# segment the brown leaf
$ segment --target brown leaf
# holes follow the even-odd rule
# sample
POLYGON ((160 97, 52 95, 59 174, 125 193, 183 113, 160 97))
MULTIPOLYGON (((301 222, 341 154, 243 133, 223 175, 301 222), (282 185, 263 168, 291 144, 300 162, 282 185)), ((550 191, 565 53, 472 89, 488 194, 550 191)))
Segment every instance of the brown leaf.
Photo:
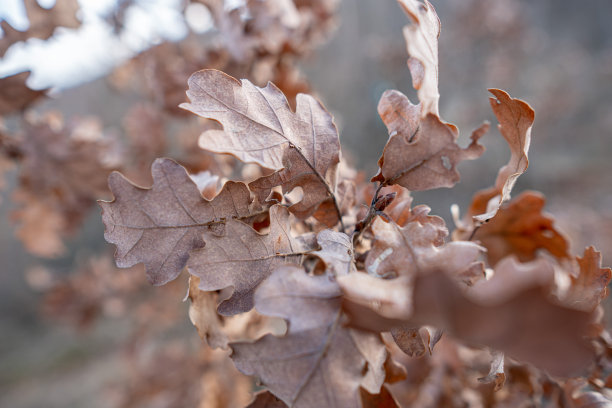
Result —
POLYGON ((253 401, 245 408, 283 408, 287 407, 287 405, 268 391, 262 391, 255 394, 253 401))
POLYGON ((317 234, 317 241, 321 249, 312 253, 320 258, 326 263, 328 268, 333 276, 345 275, 355 270, 355 266, 353 260, 353 247, 351 238, 347 235, 343 233, 330 230, 323 230, 317 234))
POLYGON ((383 385, 380 394, 373 395, 369 393, 362 388, 359 389, 362 401, 362 408, 400 408, 400 406, 393 396, 389 391, 387 387, 383 385))
POLYGON ((189 290, 188 295, 191 301, 189 309, 189 317, 192 323, 197 329, 199 336, 212 348, 227 348, 228 339, 222 328, 222 323, 216 311, 217 297, 216 293, 205 292, 198 289, 199 282, 199 278, 195 276, 190 276, 189 283, 189 290))
POLYGON ((479 378, 478 379, 479 382, 487 384, 492 383, 494 384, 494 390, 498 391, 502 389, 505 382, 506 378, 504 370, 504 354, 500 352, 492 352, 491 355, 492 360, 490 370, 487 376, 479 378))
POLYGON ((234 288, 231 296, 220 303, 218 310, 222 315, 231 315, 248 311, 253 307, 253 295, 255 290, 269 275, 276 267, 286 262, 299 264, 303 255, 311 251, 302 242, 291 235, 290 215, 284 207, 276 205, 270 208, 270 230, 268 234, 260 234, 248 225, 240 221, 231 219, 226 222, 223 233, 207 230, 202 231, 206 246, 191 252, 188 263, 188 272, 200 278, 200 289, 206 291, 234 288))
POLYGON ((232 357, 238 369, 247 375, 256 375, 269 390, 291 407, 361 407, 359 387, 373 394, 378 394, 385 379, 384 365, 387 358, 387 352, 379 336, 345 328, 341 324, 341 293, 337 284, 324 275, 310 276, 301 268, 293 266, 285 266, 275 270, 256 292, 255 301, 257 310, 267 315, 282 317, 288 320, 289 330, 286 336, 280 338, 270 335, 265 336, 254 343, 231 343, 233 351, 232 357))
MULTIPOLYGON (((541 193, 527 191, 500 207, 495 217, 478 228, 471 239, 478 242, 487 249, 487 257, 489 264, 493 266, 507 255, 515 255, 523 262, 533 260, 536 256, 538 250, 545 249, 552 255, 560 259, 569 258, 569 246, 565 236, 554 227, 554 218, 542 212, 546 200, 541 193)), ((462 237, 467 238, 465 232, 462 237)))
POLYGON ((431 210, 427 205, 418 205, 411 209, 412 198, 407 190, 398 186, 393 187, 401 189, 394 199, 392 203, 386 208, 385 212, 401 227, 411 222, 416 221, 422 224, 430 223, 437 229, 438 235, 434 243, 435 247, 443 245, 448 234, 448 230, 443 219, 438 216, 432 216, 428 214, 431 210))
POLYGON ((76 28, 81 24, 76 17, 79 5, 77 0, 67 0, 57 1, 53 7, 49 9, 45 9, 38 4, 37 0, 24 0, 25 9, 29 22, 29 26, 27 30, 23 32, 15 29, 5 21, 0 21, 0 27, 3 33, 0 39, 0 57, 2 57, 9 47, 13 44, 20 41, 24 41, 30 38, 47 39, 52 35, 57 27, 76 28))
POLYGON ((435 345, 440 339, 443 331, 427 327, 412 327, 405 325, 392 328, 390 332, 394 340, 398 346, 403 352, 412 357, 422 357, 427 350, 431 354, 435 345))
POLYGON ((420 271, 438 267, 442 268, 452 274, 458 274, 469 268, 481 255, 483 248, 471 242, 452 242, 439 247, 439 227, 433 223, 422 224, 417 221, 413 221, 400 228, 395 222, 386 222, 378 216, 372 224, 372 229, 375 239, 373 246, 366 259, 366 266, 368 274, 378 277, 385 277, 406 276, 411 278, 417 275, 420 271))
POLYGON ((591 318, 590 314, 552 304, 537 282, 506 298, 496 298, 488 297, 489 301, 484 303, 469 293, 465 294, 447 275, 436 269, 416 277, 414 285, 401 278, 388 280, 378 279, 362 273, 357 273, 337 278, 347 299, 346 309, 351 318, 351 323, 357 327, 381 331, 405 324, 414 326, 431 325, 442 329, 447 333, 469 345, 486 346, 505 353, 512 358, 530 363, 555 375, 567 376, 585 368, 593 356, 584 341, 591 318), (373 295, 367 288, 377 288, 373 295), (371 312, 363 313, 367 308, 371 312))
POLYGON ((579 266, 577 276, 570 276, 570 286, 561 297, 561 301, 569 307, 587 312, 592 312, 608 294, 608 286, 612 277, 612 270, 609 268, 601 268, 601 253, 592 246, 585 249, 583 257, 577 257, 577 261, 579 266))
POLYGON ((114 140, 104 133, 99 122, 91 118, 81 118, 65 124, 61 116, 53 112, 48 112, 43 117, 28 114, 23 125, 23 131, 5 142, 10 144, 8 154, 20 161, 19 172, 19 186, 14 194, 14 199, 20 206, 12 215, 13 219, 18 222, 18 235, 30 251, 39 256, 51 257, 60 255, 65 250, 61 240, 77 230, 86 214, 95 204, 96 199, 107 192, 106 180, 113 167, 117 165, 114 140))
POLYGON ((432 4, 428 1, 422 2, 415 0, 398 0, 401 7, 410 18, 413 24, 405 26, 403 30, 409 56, 408 64, 412 77, 413 86, 418 92, 418 97, 423 110, 423 116, 429 113, 439 116, 438 103, 439 98, 438 85, 438 40, 440 33, 440 21, 432 4))
POLYGON ((535 116, 533 109, 524 101, 512 98, 505 91, 497 89, 488 89, 495 96, 489 100, 491 107, 499 122, 498 128, 510 147, 511 155, 509 162, 499 170, 494 187, 478 192, 474 198, 469 213, 477 222, 483 222, 494 217, 502 203, 510 199, 510 193, 519 176, 526 171, 528 164, 528 154, 531 138, 531 129, 535 116))
POLYGON ((26 82, 31 73, 30 71, 26 71, 20 73, 8 76, 0 79, 0 116, 6 115, 17 112, 22 111, 32 103, 46 94, 46 90, 33 90, 26 85, 26 82))
POLYGON ((379 162, 380 172, 372 181, 380 181, 386 184, 398 184, 413 191, 418 191, 444 187, 451 187, 459 181, 460 177, 456 167, 460 161, 477 159, 484 151, 484 147, 478 143, 478 139, 487 131, 488 125, 484 125, 472 133, 470 146, 462 150, 456 143, 459 132, 454 125, 443 122, 436 114, 430 113, 423 114, 421 105, 413 105, 405 95, 398 91, 392 90, 384 93, 379 102, 378 111, 388 130, 389 138, 379 162))
POLYGON ((335 171, 339 160, 340 148, 337 130, 330 115, 320 103, 310 96, 301 94, 297 96, 297 107, 295 113, 290 108, 285 97, 277 87, 270 83, 264 88, 259 88, 247 80, 239 81, 219 71, 213 70, 202 70, 190 76, 187 94, 192 103, 184 103, 181 107, 203 117, 221 122, 224 131, 208 130, 201 135, 199 144, 204 149, 220 153, 230 153, 245 162, 253 162, 277 172, 254 182, 250 186, 263 203, 273 187, 281 184, 285 193, 300 185, 307 193, 302 201, 291 208, 301 219, 311 215, 318 206, 332 197, 335 189, 335 171))
POLYGON ((144 263, 149 281, 155 285, 162 285, 176 278, 186 264, 190 251, 205 245, 202 235, 206 232, 219 233, 223 231, 226 220, 234 218, 245 218, 252 214, 249 207, 251 200, 245 184, 232 182, 226 183, 220 193, 211 201, 205 200, 183 167, 168 159, 158 159, 152 164, 153 186, 150 190, 133 185, 119 173, 115 172, 109 178, 109 186, 116 199, 110 202, 99 202, 102 209, 102 217, 106 228, 105 239, 118 247, 115 256, 117 267, 128 267, 138 263, 144 263))

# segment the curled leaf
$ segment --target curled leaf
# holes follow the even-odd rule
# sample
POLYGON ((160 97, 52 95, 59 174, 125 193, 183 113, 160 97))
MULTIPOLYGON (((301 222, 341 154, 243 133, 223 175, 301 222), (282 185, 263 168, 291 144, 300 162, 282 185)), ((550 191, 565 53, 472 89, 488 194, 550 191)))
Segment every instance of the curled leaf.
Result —
POLYGON ((405 26, 403 31, 409 56, 408 64, 412 77, 413 86, 418 92, 418 97, 423 109, 423 114, 432 113, 437 116, 439 95, 438 88, 438 40, 440 33, 440 21, 432 4, 426 0, 422 2, 415 0, 398 0, 401 7, 410 18, 413 24, 405 26))
POLYGON ((477 193, 470 208, 470 213, 476 221, 483 222, 494 217, 502 203, 510 199, 510 193, 519 176, 525 172, 529 164, 528 155, 531 138, 531 130, 535 115, 533 109, 525 102, 519 99, 511 98, 509 94, 499 89, 488 89, 495 96, 489 99, 491 107, 499 122, 498 128, 510 147, 511 155, 509 162, 499 170, 494 186, 490 188, 477 193))

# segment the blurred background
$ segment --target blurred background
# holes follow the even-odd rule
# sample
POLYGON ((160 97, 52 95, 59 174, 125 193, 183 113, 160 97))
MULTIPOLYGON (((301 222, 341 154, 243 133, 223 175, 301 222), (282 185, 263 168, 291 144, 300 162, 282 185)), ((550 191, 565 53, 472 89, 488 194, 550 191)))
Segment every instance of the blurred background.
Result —
MULTIPOLYGON (((409 21, 394 0, 285 0, 262 6, 259 1, 102 0, 3 0, 0 8, 3 35, 0 39, 0 175, 3 179, 0 206, 0 407, 108 407, 233 406, 232 400, 207 402, 201 396, 223 394, 221 361, 224 355, 199 350, 200 340, 187 315, 184 279, 158 289, 145 284, 142 270, 114 270, 111 259, 113 248, 105 242, 97 199, 110 199, 104 183, 110 170, 119 169, 143 185, 150 185, 148 169, 155 156, 174 157, 194 172, 232 166, 233 161, 212 165, 207 154, 197 152, 198 121, 175 108, 183 100, 188 75, 201 68, 218 68, 261 85, 273 80, 292 99, 298 91, 316 94, 334 116, 340 131, 344 159, 370 178, 388 135, 375 109, 383 90, 395 88, 417 101, 406 64, 407 54, 401 28, 409 21), (99 165, 85 170, 82 162, 99 165), (215 367, 215 379, 208 368, 215 367)), ((470 132, 484 120, 497 124, 489 106, 487 88, 501 88, 535 108, 529 169, 515 186, 514 195, 529 188, 543 192, 560 228, 570 237, 575 255, 591 242, 602 252, 604 266, 612 260, 612 44, 612 3, 606 0, 573 1, 567 0, 433 0, 442 24, 440 51, 440 116, 461 129, 460 145, 466 145, 470 132)), ((509 150, 494 126, 482 140, 488 151, 478 160, 459 165, 462 181, 454 188, 414 194, 416 204, 427 204, 452 227, 449 208, 455 202, 465 212, 473 193, 493 183, 499 167, 508 161, 509 150)))

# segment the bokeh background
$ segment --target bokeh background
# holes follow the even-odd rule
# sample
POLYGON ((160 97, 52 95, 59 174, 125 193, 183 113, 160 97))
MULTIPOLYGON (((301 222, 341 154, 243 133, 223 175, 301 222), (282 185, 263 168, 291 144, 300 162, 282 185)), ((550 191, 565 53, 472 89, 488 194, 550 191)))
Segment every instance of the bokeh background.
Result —
MULTIPOLYGON (((440 116, 461 128, 461 144, 466 144, 470 132, 484 120, 496 123, 488 104, 487 87, 501 88, 530 103, 537 113, 532 133, 529 171, 520 178, 513 194, 533 188, 547 195, 547 210, 556 216, 558 225, 571 239, 574 254, 593 242, 603 254, 604 266, 612 261, 612 2, 605 0, 572 1, 568 0, 433 0, 443 25, 440 40, 440 116)), ((15 237, 11 216, 17 205, 10 199, 17 182, 18 169, 6 172, 0 211, 0 407, 84 407, 135 406, 117 388, 139 370, 174 372, 201 341, 188 319, 181 286, 142 289, 138 296, 154 298, 167 296, 179 315, 167 315, 171 328, 157 331, 150 322, 164 319, 164 306, 142 311, 138 322, 119 313, 106 313, 85 328, 46 316, 41 280, 66 277, 78 269, 114 270, 101 259, 94 269, 89 257, 112 250, 103 240, 103 229, 98 208, 92 208, 81 228, 68 240, 66 253, 52 260, 30 255, 15 237), (171 348, 164 348, 164 359, 157 366, 146 367, 151 356, 159 356, 157 347, 146 343, 147 351, 136 360, 126 358, 125 343, 131 341, 133 349, 142 346, 133 336, 135 324, 171 348)), ((32 107, 36 111, 60 110, 65 117, 96 115, 106 128, 120 128, 125 112, 141 96, 117 92, 107 77, 118 66, 144 50, 164 42, 181 41, 189 29, 181 18, 181 1, 134 0, 139 10, 125 25, 124 35, 116 38, 108 34, 112 29, 109 21, 98 18, 122 3, 111 0, 102 2, 82 0, 80 35, 60 41, 70 30, 56 32, 56 38, 17 45, 0 59, 0 76, 5 76, 27 69, 34 71, 28 84, 37 89, 52 88, 51 96, 32 107)), ((386 131, 375 110, 381 92, 394 87, 416 100, 406 62, 407 55, 401 29, 408 21, 394 0, 344 0, 339 5, 335 25, 325 43, 299 60, 298 65, 313 91, 337 119, 345 159, 368 176, 375 174, 377 159, 387 139, 386 131)), ((428 204, 434 213, 445 218, 452 228, 449 208, 454 202, 465 210, 474 191, 492 185, 499 167, 506 162, 510 152, 495 127, 482 139, 488 150, 479 160, 460 164, 462 182, 454 188, 414 194, 416 204, 428 204)), ((0 17, 15 26, 22 24, 18 0, 0 3, 0 17)), ((206 30, 215 30, 205 15, 196 14, 192 23, 204 30, 199 41, 208 41, 206 30)), ((172 406, 172 396, 166 396, 141 406, 172 406)), ((6 127, 18 127, 18 114, 4 117, 6 127)))

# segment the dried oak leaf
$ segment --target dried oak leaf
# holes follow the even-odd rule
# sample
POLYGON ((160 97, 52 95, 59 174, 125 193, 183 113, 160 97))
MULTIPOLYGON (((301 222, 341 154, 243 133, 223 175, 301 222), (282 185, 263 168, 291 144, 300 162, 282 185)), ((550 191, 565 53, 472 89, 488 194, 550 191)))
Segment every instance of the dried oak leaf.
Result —
POLYGON ((8 76, 0 79, 0 116, 7 115, 16 112, 22 111, 37 99, 45 95, 46 90, 33 90, 26 85, 27 80, 31 73, 30 71, 26 71, 20 73, 8 76))
POLYGON ((388 205, 384 212, 392 218, 398 226, 402 227, 411 222, 416 221, 422 224, 430 223, 438 230, 438 236, 434 243, 435 247, 443 245, 448 234, 448 230, 443 219, 438 216, 433 216, 429 215, 431 208, 425 205, 418 205, 413 208, 411 206, 413 201, 408 190, 399 186, 392 186, 388 188, 397 189, 395 197, 389 206, 388 205))
POLYGON ((612 268, 601 268, 601 253, 591 246, 585 249, 583 257, 577 257, 578 266, 579 266, 576 276, 570 276, 570 285, 561 297, 561 301, 569 307, 587 312, 592 312, 608 294, 608 286, 612 277, 612 268))
POLYGON ((324 261, 333 276, 345 275, 355 270, 355 266, 353 260, 353 248, 352 239, 347 235, 343 233, 330 230, 323 230, 317 234, 317 241, 321 249, 312 253, 320 258, 324 261))
MULTIPOLYGON (((477 241, 487 249, 487 257, 489 264, 493 266, 506 256, 511 255, 517 256, 520 261, 524 262, 532 260, 536 257, 538 250, 544 249, 554 256, 560 259, 569 259, 569 247, 568 242, 564 235, 555 228, 553 218, 542 212, 545 204, 545 199, 542 193, 527 191, 500 207, 495 217, 488 222, 480 226, 473 235, 472 240, 477 241)), ((459 237, 467 238, 463 232, 459 237)))
POLYGON ((259 88, 247 80, 239 81, 219 71, 213 70, 203 70, 193 74, 189 79, 189 88, 187 94, 191 102, 179 106, 203 117, 221 122, 224 131, 210 130, 201 134, 199 145, 204 149, 219 153, 230 153, 245 162, 251 162, 276 171, 272 175, 260 178, 249 185, 263 203, 273 187, 281 185, 286 193, 299 186, 309 193, 289 209, 302 219, 309 216, 323 203, 333 199, 336 184, 335 173, 339 161, 340 147, 337 130, 330 115, 320 103, 310 96, 302 94, 297 96, 297 107, 295 113, 291 110, 285 97, 277 87, 270 83, 264 88, 259 88))
POLYGON ((381 97, 378 107, 378 112, 388 129, 389 139, 378 162, 380 168, 379 173, 371 180, 389 184, 398 184, 412 191, 420 191, 443 187, 453 187, 461 178, 455 166, 463 160, 474 160, 484 153, 484 147, 478 143, 479 138, 488 130, 488 124, 484 124, 472 133, 470 145, 462 150, 457 144, 458 130, 454 125, 443 122, 436 114, 422 112, 423 106, 413 105, 405 95, 395 90, 387 90, 381 97))
POLYGON ((109 178, 109 186, 115 197, 112 202, 100 202, 105 230, 105 239, 118 247, 115 256, 117 266, 124 268, 140 263, 144 263, 148 280, 155 285, 162 285, 176 278, 186 264, 191 250, 204 247, 205 243, 202 237, 204 233, 221 234, 225 223, 234 218, 247 218, 251 214, 249 190, 243 183, 227 182, 217 196, 211 201, 204 199, 184 168, 170 159, 157 159, 152 166, 153 185, 151 189, 142 188, 132 184, 118 172, 113 172, 109 178))
POLYGON ((234 288, 230 298, 222 299, 217 311, 224 315, 231 315, 248 311, 253 308, 253 295, 257 287, 268 277, 275 267, 287 262, 299 264, 303 255, 311 251, 303 242, 291 235, 290 213, 283 206, 275 205, 270 208, 270 231, 266 234, 261 234, 243 222, 233 219, 227 220, 223 233, 212 230, 203 231, 203 236, 206 246, 191 252, 188 263, 189 273, 200 278, 199 289, 206 291, 211 291, 229 288, 234 288))
POLYGON ((488 89, 495 96, 489 99, 491 107, 499 122, 498 128, 510 147, 511 155, 509 162, 499 170, 494 186, 479 192, 475 195, 468 214, 477 222, 483 222, 495 216, 502 203, 510 199, 510 193, 519 176, 525 172, 528 166, 528 154, 531 138, 531 130, 535 115, 533 109, 525 102, 519 99, 511 98, 509 94, 502 90, 496 89, 488 89))
POLYGON ((267 335, 253 343, 231 343, 233 361, 239 370, 248 375, 256 375, 269 390, 288 405, 294 407, 363 407, 358 388, 362 388, 371 394, 379 394, 386 375, 384 365, 388 358, 387 350, 378 335, 347 328, 342 326, 341 292, 337 284, 325 275, 310 276, 301 268, 289 265, 277 268, 255 293, 256 308, 261 313, 288 319, 289 331, 283 338, 267 335))
POLYGON ((15 136, 12 142, 15 156, 20 161, 19 174, 19 186, 14 194, 14 200, 19 203, 19 207, 11 216, 19 224, 17 234, 31 252, 37 255, 50 257, 60 255, 63 251, 62 238, 76 231, 85 216, 95 203, 96 199, 107 192, 106 180, 109 173, 117 165, 115 151, 116 146, 113 140, 104 134, 98 121, 91 118, 82 118, 65 124, 60 116, 50 112, 41 117, 27 116, 23 125, 23 132, 15 136))
POLYGON ((268 391, 261 391, 254 395, 253 401, 245 408, 285 408, 288 406, 284 402, 276 397, 268 391))
POLYGON ((372 276, 387 278, 401 276, 411 279, 423 270, 437 267, 442 268, 450 274, 459 274, 477 262, 484 249, 477 244, 465 241, 451 242, 439 247, 439 230, 437 225, 433 223, 422 223, 414 221, 400 227, 393 222, 385 222, 381 217, 377 217, 372 224, 372 231, 374 235, 374 242, 365 263, 368 274, 372 276))
POLYGON ((443 331, 429 327, 412 327, 408 325, 402 325, 397 327, 392 328, 390 332, 395 342, 404 353, 412 357, 419 357, 424 355, 427 350, 431 354, 434 347, 441 338, 443 331))
POLYGON ((0 38, 0 57, 2 57, 9 47, 13 44, 20 41, 24 41, 30 38, 47 39, 51 36, 57 27, 77 28, 80 24, 79 20, 76 17, 79 5, 77 0, 67 0, 57 1, 55 5, 49 9, 44 8, 39 5, 37 0, 24 0, 25 9, 29 22, 29 28, 25 31, 20 31, 15 29, 4 20, 0 21, 0 27, 2 30, 3 34, 0 38))
POLYGON ((489 373, 484 377, 478 378, 479 382, 487 384, 492 383, 494 384, 494 390, 496 391, 500 390, 503 386, 505 382, 506 378, 504 370, 504 353, 495 351, 491 353, 491 365, 489 373))
POLYGON ((401 7, 410 18, 414 24, 405 26, 403 30, 409 56, 408 64, 412 78, 413 86, 418 92, 418 98, 422 106, 423 115, 430 113, 439 116, 438 107, 439 96, 438 85, 438 40, 440 33, 440 21, 432 4, 428 1, 422 2, 415 0, 398 0, 401 7))
MULTIPOLYGON (((385 331, 403 324, 414 326, 430 325, 442 329, 450 335, 472 346, 485 346, 498 350, 515 359, 528 362, 555 375, 567 376, 585 368, 593 356, 584 341, 592 315, 560 306, 551 302, 547 294, 550 283, 543 288, 538 280, 531 281, 532 285, 523 285, 510 296, 497 298, 483 294, 480 299, 472 294, 461 289, 456 282, 444 273, 442 268, 423 273, 410 282, 401 278, 387 280, 375 278, 362 273, 355 273, 337 278, 345 296, 344 308, 351 318, 351 324, 357 327, 379 331, 385 331)), ((536 274, 540 264, 533 264, 532 271, 536 274)))
POLYGON ((217 297, 215 293, 198 290, 199 278, 195 276, 190 276, 189 283, 189 290, 188 295, 191 301, 189 309, 189 317, 192 323, 197 329, 199 335, 211 348, 226 348, 228 343, 228 339, 222 328, 222 323, 219 316, 216 311, 217 297))

